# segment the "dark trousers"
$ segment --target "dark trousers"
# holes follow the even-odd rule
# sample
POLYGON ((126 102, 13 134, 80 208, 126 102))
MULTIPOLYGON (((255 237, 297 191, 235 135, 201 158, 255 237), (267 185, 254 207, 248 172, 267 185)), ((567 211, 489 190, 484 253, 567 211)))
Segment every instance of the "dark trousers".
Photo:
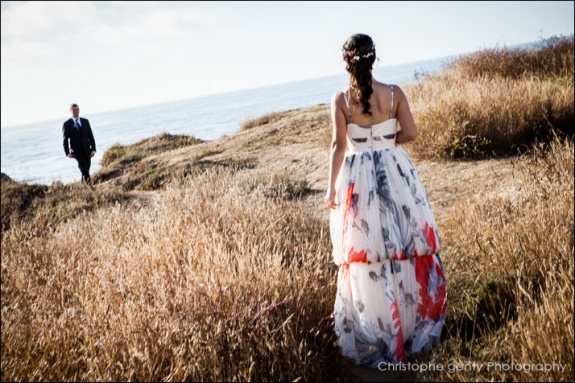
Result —
POLYGON ((91 164, 91 158, 88 154, 88 156, 80 155, 76 155, 76 159, 78 163, 78 166, 82 174, 82 181, 89 184, 90 182, 90 176, 89 171, 91 164))

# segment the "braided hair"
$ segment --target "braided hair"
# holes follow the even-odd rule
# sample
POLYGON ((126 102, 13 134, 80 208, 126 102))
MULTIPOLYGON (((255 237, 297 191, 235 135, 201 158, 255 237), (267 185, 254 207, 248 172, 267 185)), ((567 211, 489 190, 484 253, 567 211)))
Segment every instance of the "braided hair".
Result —
POLYGON ((368 35, 362 34, 354 34, 344 43, 342 51, 344 61, 346 62, 346 71, 352 75, 351 87, 357 89, 360 94, 360 102, 363 107, 363 114, 371 117, 371 115, 369 99, 373 92, 372 85, 372 76, 370 71, 376 58, 375 47, 372 40, 368 35))

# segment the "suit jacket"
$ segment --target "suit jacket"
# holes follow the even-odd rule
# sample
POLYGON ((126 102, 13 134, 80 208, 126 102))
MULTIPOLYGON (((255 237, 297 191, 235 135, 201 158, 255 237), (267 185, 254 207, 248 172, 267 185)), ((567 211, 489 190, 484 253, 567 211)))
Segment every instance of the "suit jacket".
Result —
POLYGON ((89 157, 92 151, 96 151, 96 145, 90 124, 87 119, 80 117, 81 126, 79 130, 75 127, 74 120, 71 118, 64 122, 62 130, 63 134, 63 145, 66 156, 72 153, 77 156, 80 155, 87 157, 89 157))

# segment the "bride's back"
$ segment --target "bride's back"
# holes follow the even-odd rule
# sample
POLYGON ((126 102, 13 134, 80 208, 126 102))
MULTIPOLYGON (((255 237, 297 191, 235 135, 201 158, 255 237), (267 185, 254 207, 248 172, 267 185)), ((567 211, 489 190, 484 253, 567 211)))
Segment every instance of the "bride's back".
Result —
MULTIPOLYGON (((354 90, 353 97, 350 101, 350 110, 353 123, 360 125, 374 125, 380 123, 389 119, 391 106, 392 106, 392 94, 390 86, 373 80, 372 85, 373 92, 369 98, 369 102, 371 106, 370 110, 373 115, 369 116, 363 114, 363 105, 359 103, 359 99, 354 90)), ((396 99, 394 101, 392 118, 396 118, 396 99)), ((349 88, 345 91, 349 96, 349 88)))

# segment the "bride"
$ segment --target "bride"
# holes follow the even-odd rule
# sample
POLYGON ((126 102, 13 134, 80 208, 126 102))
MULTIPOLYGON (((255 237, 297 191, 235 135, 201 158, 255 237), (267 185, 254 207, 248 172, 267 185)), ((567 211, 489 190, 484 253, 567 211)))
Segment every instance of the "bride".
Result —
POLYGON ((417 136, 417 129, 405 94, 399 86, 379 82, 371 75, 376 52, 372 39, 362 33, 350 37, 343 46, 343 56, 350 79, 350 87, 333 94, 331 106, 333 134, 330 156, 329 184, 325 199, 330 209, 330 228, 334 262, 339 266, 336 297, 334 305, 334 328, 337 338, 333 346, 339 346, 342 355, 353 358, 357 362, 374 368, 383 363, 401 363, 414 354, 426 352, 439 340, 446 314, 446 282, 439 254, 441 244, 436 223, 425 188, 418 173, 406 152, 399 144, 414 140, 417 136), (402 130, 397 130, 398 121, 402 130))

